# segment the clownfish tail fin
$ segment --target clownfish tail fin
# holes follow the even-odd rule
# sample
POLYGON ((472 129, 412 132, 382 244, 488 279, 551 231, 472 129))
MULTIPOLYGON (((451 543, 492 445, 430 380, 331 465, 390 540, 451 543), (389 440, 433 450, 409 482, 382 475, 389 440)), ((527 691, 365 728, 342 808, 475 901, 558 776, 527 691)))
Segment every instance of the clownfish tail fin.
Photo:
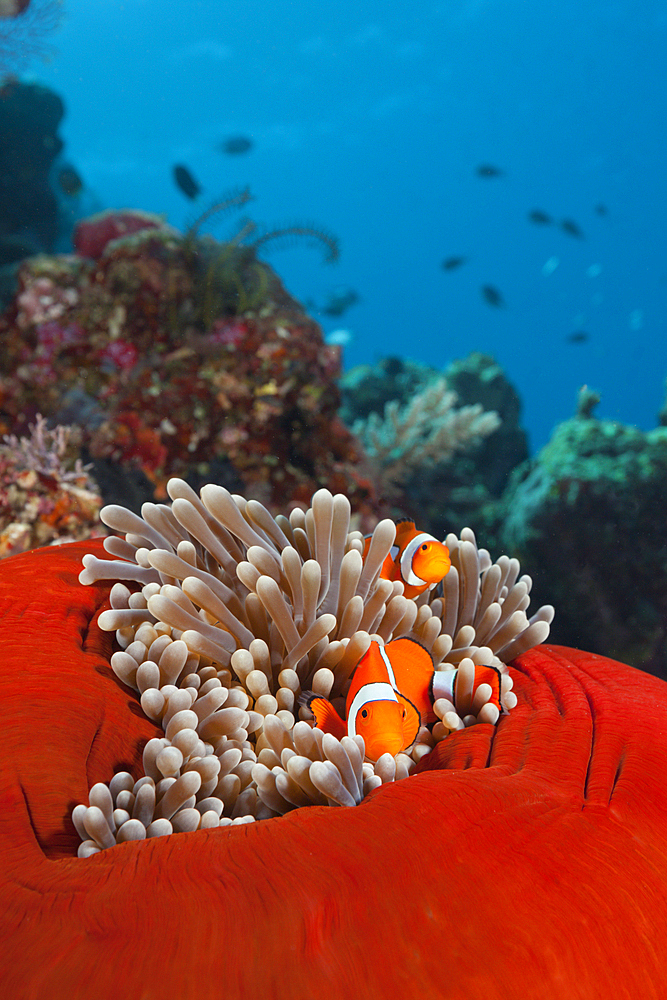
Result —
POLYGON ((491 688, 492 693, 489 699, 489 703, 493 705, 502 713, 503 709, 501 702, 501 673, 496 667, 484 665, 475 665, 474 692, 483 683, 488 684, 491 688))

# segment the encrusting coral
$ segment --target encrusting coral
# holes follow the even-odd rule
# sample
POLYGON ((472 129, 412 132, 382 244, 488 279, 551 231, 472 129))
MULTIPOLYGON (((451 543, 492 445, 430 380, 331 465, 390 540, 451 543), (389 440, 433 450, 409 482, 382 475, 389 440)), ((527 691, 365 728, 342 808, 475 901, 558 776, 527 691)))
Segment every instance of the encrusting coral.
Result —
POLYGON ((129 502, 135 482, 143 482, 141 499, 162 499, 167 478, 175 474, 199 484, 211 480, 255 496, 279 510, 292 501, 306 504, 317 487, 348 491, 357 511, 378 513, 374 485, 363 472, 360 446, 338 418, 340 349, 324 343, 320 328, 288 293, 271 267, 256 259, 251 247, 179 235, 156 216, 122 210, 80 221, 74 240, 82 255, 36 256, 20 264, 17 293, 0 319, 0 432, 21 428, 38 410, 53 421, 80 425, 83 449, 93 462, 103 493, 111 479, 111 498, 129 502))
POLYGON ((167 486, 172 505, 144 504, 141 517, 118 505, 103 508, 102 521, 121 534, 104 540, 112 560, 85 555, 81 583, 118 579, 110 591, 111 609, 99 615, 100 628, 116 632, 119 648, 110 661, 119 679, 139 693, 145 715, 162 725, 165 736, 148 741, 143 756, 145 775, 137 780, 125 771, 91 789, 88 806, 76 806, 72 818, 82 840, 78 855, 85 857, 123 841, 263 819, 313 804, 352 806, 378 786, 407 776, 422 757, 451 732, 479 722, 496 722, 497 714, 484 691, 471 698, 474 662, 496 666, 501 672, 501 698, 505 711, 517 704, 506 664, 547 637, 554 608, 543 606, 528 620, 530 577, 519 577, 519 562, 502 555, 494 564, 469 529, 445 539, 453 562, 441 588, 408 600, 401 584, 382 579, 379 572, 396 536, 395 524, 387 519, 376 526, 365 561, 361 534, 350 530, 350 502, 322 488, 313 496, 311 509, 273 518, 261 504, 208 484, 198 495, 181 479, 171 479, 167 486), (465 686, 458 703, 436 702, 439 719, 431 731, 423 726, 413 747, 397 756, 383 755, 375 764, 366 760, 362 737, 338 739, 311 727, 298 696, 308 689, 341 705, 354 669, 374 638, 384 643, 404 634, 415 638, 430 651, 437 670, 458 669, 465 686), (134 594, 122 580, 142 586, 134 594))

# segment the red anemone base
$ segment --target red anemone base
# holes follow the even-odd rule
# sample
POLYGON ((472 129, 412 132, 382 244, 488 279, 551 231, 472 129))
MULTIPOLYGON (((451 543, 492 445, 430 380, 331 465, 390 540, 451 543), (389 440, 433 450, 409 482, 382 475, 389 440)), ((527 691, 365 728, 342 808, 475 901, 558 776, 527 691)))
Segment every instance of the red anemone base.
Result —
POLYGON ((339 1000, 402 997, 471 999, 658 998, 667 994, 667 683, 602 657, 555 647, 541 647, 519 658, 512 668, 519 706, 494 729, 485 725, 453 735, 421 763, 421 773, 376 791, 356 809, 306 808, 274 820, 126 844, 80 860, 70 813, 92 785, 124 767, 138 776, 142 745, 156 730, 108 666, 112 637, 97 630, 94 619, 107 600, 107 586, 83 587, 76 582, 82 552, 102 547, 97 541, 39 550, 0 563, 2 763, 0 773, 0 996, 16 998, 165 1000, 239 1000, 252 997, 339 1000))

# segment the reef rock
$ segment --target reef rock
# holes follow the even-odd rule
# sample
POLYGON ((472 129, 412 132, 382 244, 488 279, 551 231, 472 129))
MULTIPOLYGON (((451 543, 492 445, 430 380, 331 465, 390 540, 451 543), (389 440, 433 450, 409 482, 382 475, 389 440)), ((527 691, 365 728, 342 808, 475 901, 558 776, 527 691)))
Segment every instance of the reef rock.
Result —
POLYGON ((0 349, 5 363, 0 385, 0 430, 19 431, 37 414, 82 426, 84 451, 95 461, 95 475, 101 487, 114 480, 115 499, 128 500, 122 480, 133 503, 159 496, 169 475, 182 475, 197 483, 208 478, 252 493, 268 503, 282 505, 287 499, 306 502, 320 485, 347 492, 357 508, 362 508, 374 490, 357 470, 362 451, 337 417, 340 350, 324 344, 320 328, 286 292, 276 274, 246 246, 181 235, 155 217, 138 219, 126 211, 121 218, 108 213, 78 226, 78 249, 97 258, 63 256, 31 258, 20 267, 18 293, 0 321, 0 349))
POLYGON ((103 534, 105 530, 98 518, 102 503, 98 490, 78 458, 77 434, 72 434, 72 428, 61 426, 49 431, 44 418, 39 415, 28 437, 7 436, 0 445, 0 558, 44 545, 87 538, 92 534, 103 534))
MULTIPOLYGON (((521 404, 518 394, 499 365, 489 356, 475 352, 452 363, 441 372, 415 361, 393 357, 382 358, 375 366, 360 365, 345 373, 341 380, 342 403, 341 414, 350 427, 378 419, 373 414, 381 415, 388 403, 404 409, 444 378, 447 389, 455 394, 451 406, 433 410, 436 424, 452 423, 457 413, 472 413, 472 406, 479 411, 478 418, 459 428, 457 445, 443 461, 434 461, 426 449, 420 448, 403 463, 410 472, 403 477, 403 495, 392 494, 397 509, 417 519, 422 527, 439 536, 473 523, 485 546, 495 547, 501 509, 499 500, 513 470, 528 457, 527 435, 520 423, 521 404), (492 423, 484 419, 496 413, 498 418, 492 423)), ((400 441, 393 459, 402 459, 400 441)), ((439 428, 429 427, 430 434, 439 428)))
POLYGON ((58 202, 48 180, 52 166, 63 145, 58 129, 64 113, 64 105, 59 96, 47 88, 34 83, 26 83, 10 78, 0 85, 0 296, 6 295, 13 284, 16 262, 29 255, 52 249, 58 233, 59 221, 58 202))
POLYGON ((608 654, 667 678, 667 526, 663 512, 667 493, 667 427, 646 431, 583 414, 560 424, 536 458, 517 471, 503 498, 505 518, 501 539, 504 549, 519 557, 525 570, 533 577, 535 600, 547 600, 559 607, 554 632, 557 640, 608 654))

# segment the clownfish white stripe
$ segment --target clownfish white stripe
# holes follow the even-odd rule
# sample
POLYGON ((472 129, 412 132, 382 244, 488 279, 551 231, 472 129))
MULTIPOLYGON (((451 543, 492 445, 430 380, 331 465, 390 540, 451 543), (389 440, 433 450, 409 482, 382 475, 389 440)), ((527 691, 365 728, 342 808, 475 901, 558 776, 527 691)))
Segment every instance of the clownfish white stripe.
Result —
POLYGON ((384 662, 387 671, 389 683, 394 690, 398 690, 398 685, 397 687, 394 671, 391 662, 384 646, 378 644, 378 650, 384 662))
POLYGON ((375 682, 363 685, 356 694, 348 711, 348 734, 352 736, 356 735, 356 718, 358 713, 364 706, 370 702, 383 701, 398 702, 395 691, 389 683, 381 682, 375 682))
POLYGON ((433 701, 443 698, 447 699, 455 704, 454 699, 454 690, 458 669, 444 671, 440 670, 436 670, 433 676, 432 683, 432 697, 433 701))
POLYGON ((425 586, 426 582, 417 576, 412 569, 412 564, 414 556, 418 548, 424 543, 437 541, 432 535, 425 533, 418 533, 406 546, 401 556, 400 563, 401 576, 406 583, 412 586, 425 586))

